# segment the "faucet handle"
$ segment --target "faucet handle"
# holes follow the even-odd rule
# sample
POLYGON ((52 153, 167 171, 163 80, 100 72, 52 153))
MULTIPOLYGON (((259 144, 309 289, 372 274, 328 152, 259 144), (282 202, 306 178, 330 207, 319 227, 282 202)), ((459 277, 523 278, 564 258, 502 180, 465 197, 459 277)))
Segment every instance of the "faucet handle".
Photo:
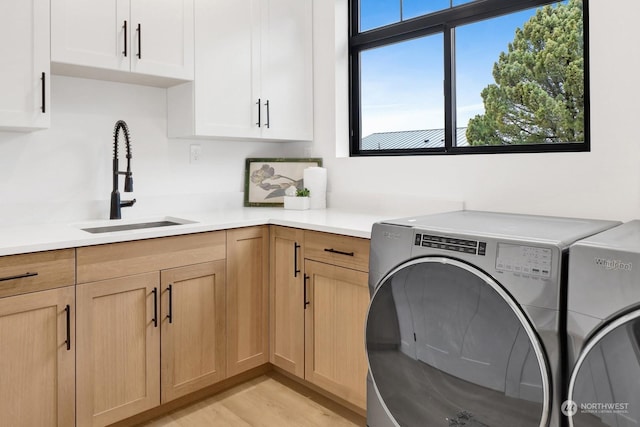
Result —
POLYGON ((129 207, 133 206, 136 202, 136 201, 135 197, 133 200, 126 201, 122 201, 120 204, 121 207, 129 207))

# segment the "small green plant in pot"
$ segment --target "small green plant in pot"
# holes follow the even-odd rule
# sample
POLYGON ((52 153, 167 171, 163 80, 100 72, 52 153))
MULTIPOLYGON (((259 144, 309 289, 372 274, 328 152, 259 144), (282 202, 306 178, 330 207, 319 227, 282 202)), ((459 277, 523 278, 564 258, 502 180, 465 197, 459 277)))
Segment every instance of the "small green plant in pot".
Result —
POLYGON ((297 189, 296 187, 292 186, 285 191, 284 202, 284 209, 305 210, 309 209, 310 202, 309 199, 310 192, 307 188, 297 189))
POLYGON ((309 197, 310 193, 309 189, 305 188, 301 189, 298 189, 296 192, 296 197, 309 197))

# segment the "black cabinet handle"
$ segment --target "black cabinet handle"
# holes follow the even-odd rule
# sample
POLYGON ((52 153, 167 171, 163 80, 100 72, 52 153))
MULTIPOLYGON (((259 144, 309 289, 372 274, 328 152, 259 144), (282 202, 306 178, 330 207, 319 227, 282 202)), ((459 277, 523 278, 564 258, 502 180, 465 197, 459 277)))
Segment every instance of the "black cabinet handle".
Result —
POLYGON ((294 277, 297 277, 298 273, 300 273, 300 271, 298 267, 298 250, 301 246, 296 243, 298 242, 294 242, 294 277))
POLYGON ((354 256, 354 252, 345 252, 333 249, 334 248, 325 248, 324 251, 326 252, 343 255, 348 256, 354 256))
POLYGON ((137 56, 140 60, 141 58, 141 24, 139 23, 137 27, 138 39, 138 51, 137 56))
POLYGON ((38 273, 32 273, 28 272, 20 275, 4 277, 0 278, 0 282, 4 281, 8 281, 13 280, 24 278, 33 277, 38 275, 38 273))
POLYGON ((153 319, 154 327, 158 327, 158 300, 157 302, 158 296, 158 289, 154 288, 152 292, 153 292, 154 300, 154 315, 153 319))
POLYGON ((256 124, 260 129, 261 125, 261 100, 260 97, 256 103, 258 111, 258 121, 256 124))
POLYGON ((66 339, 65 344, 66 342, 67 351, 71 351, 71 327, 70 310, 70 305, 66 305, 65 309, 66 313, 66 339))
POLYGON ((127 36, 127 21, 125 20, 123 25, 124 35, 124 48, 123 53, 124 57, 127 57, 127 47, 128 43, 127 36))
POLYGON ((310 303, 307 298, 307 281, 309 280, 310 276, 309 277, 306 273, 304 276, 304 309, 306 310, 307 307, 310 303))
POLYGON ((167 317, 169 321, 169 323, 172 323, 172 285, 170 284, 167 289, 169 298, 168 305, 168 313, 167 317))
POLYGON ((265 126, 268 128, 270 128, 270 103, 268 99, 265 104, 267 110, 266 111, 267 116, 265 126))
POLYGON ((42 90, 41 97, 42 103, 41 110, 43 114, 46 113, 46 73, 42 71, 41 78, 41 82, 42 82, 41 86, 42 90))

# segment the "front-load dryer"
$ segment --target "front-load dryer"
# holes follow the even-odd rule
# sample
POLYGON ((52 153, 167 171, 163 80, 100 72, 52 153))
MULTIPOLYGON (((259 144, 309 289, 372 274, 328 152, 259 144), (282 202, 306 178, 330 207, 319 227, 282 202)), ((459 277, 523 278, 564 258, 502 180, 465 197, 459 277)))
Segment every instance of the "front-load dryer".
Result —
POLYGON ((619 224, 612 222, 467 211, 462 211, 376 223, 372 230, 369 285, 372 296, 366 322, 366 350, 369 366, 367 398, 367 423, 369 427, 413 426, 523 427, 560 426, 561 365, 564 291, 567 249, 572 242, 619 224))
POLYGON ((640 221, 635 220, 578 242, 570 248, 570 254, 567 325, 571 374, 567 402, 563 407, 569 418, 569 425, 577 427, 637 427, 640 423, 640 221))

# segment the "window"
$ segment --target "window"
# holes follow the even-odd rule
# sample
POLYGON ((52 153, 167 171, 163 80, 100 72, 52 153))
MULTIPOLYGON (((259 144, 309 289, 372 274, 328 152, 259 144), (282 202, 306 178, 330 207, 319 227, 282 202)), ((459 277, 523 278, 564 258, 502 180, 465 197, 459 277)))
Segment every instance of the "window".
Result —
POLYGON ((351 95, 350 104, 351 156, 568 151, 589 151, 588 107, 587 0, 350 0, 350 75, 351 95))

